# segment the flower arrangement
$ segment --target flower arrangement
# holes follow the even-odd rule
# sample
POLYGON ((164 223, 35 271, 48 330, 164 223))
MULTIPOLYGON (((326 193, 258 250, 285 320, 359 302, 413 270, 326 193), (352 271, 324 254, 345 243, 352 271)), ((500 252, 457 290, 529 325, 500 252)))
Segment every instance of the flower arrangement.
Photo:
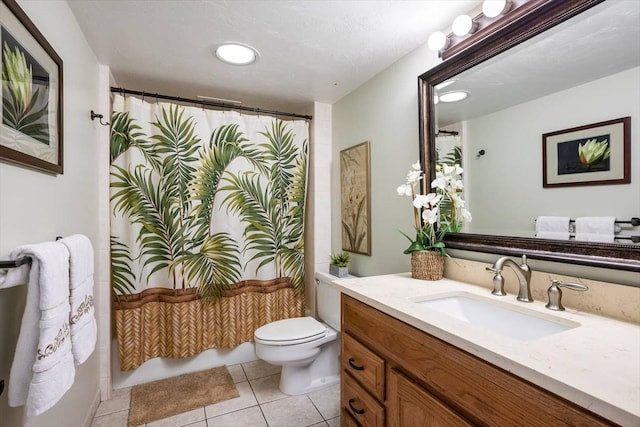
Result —
POLYGON ((463 169, 457 164, 452 165, 436 164, 436 179, 432 181, 431 186, 434 192, 423 195, 418 193, 417 184, 426 179, 419 162, 414 164, 407 175, 406 182, 397 188, 398 195, 412 197, 413 201, 415 227, 416 231, 416 239, 411 239, 407 234, 400 232, 411 241, 411 245, 403 252, 409 254, 416 251, 438 251, 443 255, 447 255, 444 249, 445 245, 442 241, 446 232, 459 232, 464 221, 471 221, 471 214, 465 207, 465 203, 460 194, 463 188, 461 176, 463 169))

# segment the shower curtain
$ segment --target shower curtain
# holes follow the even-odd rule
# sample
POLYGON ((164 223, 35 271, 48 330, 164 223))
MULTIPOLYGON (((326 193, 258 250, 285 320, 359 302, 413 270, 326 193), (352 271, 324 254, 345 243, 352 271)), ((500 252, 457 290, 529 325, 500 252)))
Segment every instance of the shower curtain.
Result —
POLYGON ((111 262, 114 317, 121 370, 131 370, 153 357, 186 358, 209 348, 230 348, 251 340, 256 328, 271 321, 302 315, 304 311, 303 279, 304 269, 304 209, 307 173, 308 125, 307 121, 284 121, 274 117, 245 115, 232 111, 216 111, 167 103, 149 103, 134 97, 119 95, 113 97, 110 152, 111 166, 111 262))

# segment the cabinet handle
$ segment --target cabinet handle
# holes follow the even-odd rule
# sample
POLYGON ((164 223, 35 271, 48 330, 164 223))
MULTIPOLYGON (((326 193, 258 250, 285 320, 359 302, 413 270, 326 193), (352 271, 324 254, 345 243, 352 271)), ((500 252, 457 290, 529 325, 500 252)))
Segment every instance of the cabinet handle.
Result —
POLYGON ((350 399, 349 399, 348 403, 351 410, 356 413, 356 414, 361 415, 365 413, 365 410, 356 408, 353 404, 354 403, 356 399, 354 398, 350 399))
POLYGON ((364 370, 364 366, 360 366, 355 364, 355 359, 353 358, 349 358, 348 361, 349 365, 354 369, 360 371, 364 370))

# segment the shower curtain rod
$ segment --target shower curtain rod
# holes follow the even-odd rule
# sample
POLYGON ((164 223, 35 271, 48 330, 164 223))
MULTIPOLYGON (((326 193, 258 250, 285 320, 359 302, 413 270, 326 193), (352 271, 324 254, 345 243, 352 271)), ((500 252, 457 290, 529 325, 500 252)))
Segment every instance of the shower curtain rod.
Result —
POLYGON ((279 116, 284 116, 308 120, 312 120, 312 115, 304 115, 257 108, 240 106, 231 106, 227 103, 206 101, 202 100, 185 98, 167 95, 162 95, 155 93, 147 93, 143 91, 136 91, 123 88, 111 87, 111 92, 125 94, 141 96, 146 96, 161 99, 195 104, 205 106, 219 107, 234 110, 239 110, 272 115, 279 116))

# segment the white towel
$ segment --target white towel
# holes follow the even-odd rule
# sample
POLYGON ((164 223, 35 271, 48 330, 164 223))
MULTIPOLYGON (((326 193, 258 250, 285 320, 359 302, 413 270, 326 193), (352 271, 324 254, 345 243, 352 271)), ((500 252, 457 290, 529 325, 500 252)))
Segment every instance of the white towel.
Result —
POLYGON ((614 243, 615 223, 615 217, 581 217, 575 220, 576 229, 575 240, 580 241, 614 243))
POLYGON ((548 239, 567 240, 570 238, 569 226, 570 222, 570 217, 544 216, 539 216, 536 220, 536 237, 548 239))
POLYGON ((69 322, 69 254, 65 246, 55 241, 38 244, 21 246, 11 253, 10 260, 28 256, 32 258, 31 266, 27 265, 8 270, 4 276, 0 287, 9 287, 28 283, 27 299, 10 374, 8 401, 11 407, 26 405, 27 416, 39 415, 53 406, 73 384, 75 373, 71 348, 69 322))
POLYGON ((66 246, 69 252, 70 272, 70 306, 71 310, 70 325, 72 350, 75 364, 78 365, 85 362, 95 349, 97 334, 97 325, 95 315, 93 294, 94 252, 90 241, 86 236, 78 234, 64 238, 58 241, 66 246))

